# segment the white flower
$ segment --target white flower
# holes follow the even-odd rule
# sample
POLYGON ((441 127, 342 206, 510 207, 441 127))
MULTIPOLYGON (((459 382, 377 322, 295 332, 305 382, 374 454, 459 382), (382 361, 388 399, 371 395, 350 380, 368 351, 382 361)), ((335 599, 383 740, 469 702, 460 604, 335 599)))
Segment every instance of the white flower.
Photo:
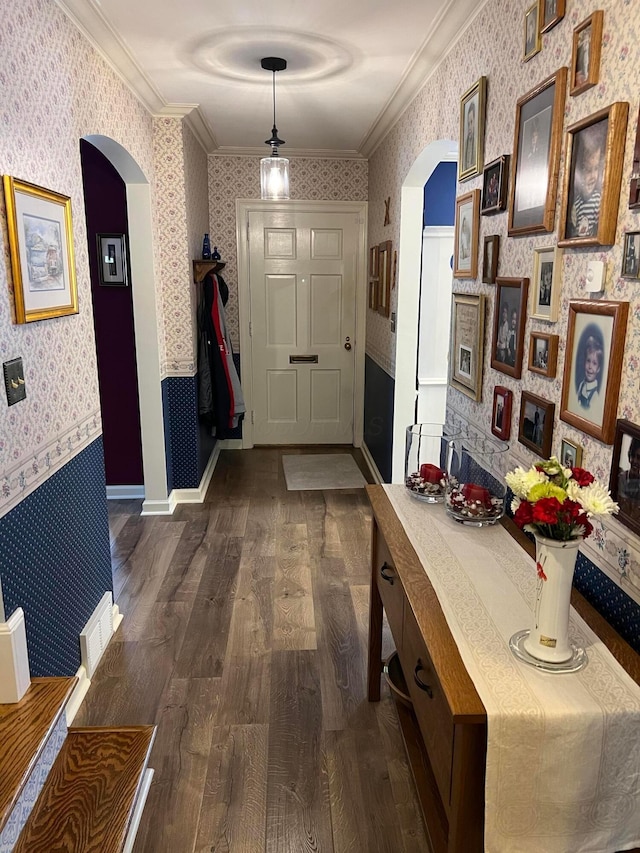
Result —
POLYGON ((531 489, 537 484, 546 482, 548 478, 543 471, 539 471, 534 467, 526 471, 519 466, 515 470, 506 474, 505 479, 515 496, 526 499, 531 489))
POLYGON ((580 489, 580 493, 577 499, 589 517, 594 516, 611 514, 618 511, 619 507, 611 498, 609 491, 600 484, 595 481, 588 486, 580 489))
POLYGON ((581 495, 583 490, 580 486, 575 479, 570 479, 567 484, 565 490, 568 496, 571 500, 582 504, 581 495))
POLYGON ((511 503, 511 509, 513 514, 515 514, 518 510, 521 503, 521 499, 518 497, 514 497, 511 503))

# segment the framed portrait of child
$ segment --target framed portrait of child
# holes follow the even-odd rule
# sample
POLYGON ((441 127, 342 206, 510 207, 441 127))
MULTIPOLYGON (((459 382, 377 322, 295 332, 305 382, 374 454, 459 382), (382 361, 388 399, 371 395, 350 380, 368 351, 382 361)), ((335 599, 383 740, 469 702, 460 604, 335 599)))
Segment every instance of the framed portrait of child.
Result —
POLYGON ((619 504, 619 511, 615 517, 622 523, 640 536, 640 426, 624 419, 617 420, 610 478, 610 489, 612 498, 619 504))
POLYGON ((629 304, 625 302, 604 302, 576 301, 569 304, 568 330, 564 369, 560 418, 606 444, 613 443, 629 304))
POLYGON ((570 126, 567 130, 564 179, 559 246, 580 246, 613 245, 615 237, 628 115, 628 102, 616 102, 570 126))

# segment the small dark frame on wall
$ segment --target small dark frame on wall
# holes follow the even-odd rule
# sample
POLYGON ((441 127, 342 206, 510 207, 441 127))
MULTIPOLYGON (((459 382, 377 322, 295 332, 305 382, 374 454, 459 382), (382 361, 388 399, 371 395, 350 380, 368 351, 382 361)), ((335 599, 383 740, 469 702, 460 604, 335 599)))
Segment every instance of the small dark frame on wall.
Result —
POLYGON ((486 215, 500 212, 506 210, 509 174, 510 155, 503 155, 485 166, 483 173, 483 182, 481 208, 481 214, 486 215))
POLYGON ((541 0, 541 23, 540 30, 542 34, 550 31, 554 27, 562 20, 565 14, 565 0, 541 0))
POLYGON ((572 59, 570 85, 570 96, 576 96, 598 84, 599 76, 603 22, 603 10, 596 10, 575 28, 573 34, 572 59))
POLYGON ((621 276, 624 278, 636 280, 640 279, 640 232, 625 232, 622 268, 621 276))
POLYGON ((579 445, 566 439, 562 439, 559 459, 564 467, 573 468, 582 466, 583 448, 579 445))
POLYGON ((511 431, 512 403, 513 395, 511 390, 503 386, 494 386, 491 428, 491 432, 503 441, 509 440, 511 431))
POLYGON ((543 458, 549 458, 551 451, 555 408, 555 404, 527 391, 523 391, 521 397, 518 441, 543 458))
POLYGON ((558 335, 549 334, 536 331, 530 333, 529 348, 529 357, 528 370, 548 378, 555 378, 556 374, 558 346, 558 335))
POLYGON ((392 241, 386 241, 378 245, 378 269, 377 312, 383 316, 388 317, 390 312, 391 277, 392 271, 392 241))
POLYGON ((628 102, 616 102, 567 128, 563 196, 558 246, 584 246, 613 245, 615 239, 628 113, 628 102))
POLYGON ((128 284, 126 238, 125 234, 109 233, 97 234, 98 268, 100 286, 115 286, 126 287, 128 284))
POLYGON ((624 419, 618 419, 616 425, 610 480, 611 497, 619 504, 619 511, 616 516, 619 521, 640 536, 640 426, 624 419))
POLYGON ((496 281, 497 291, 494 309, 494 319, 491 356, 491 367, 517 379, 521 378, 529 278, 508 278, 498 277, 496 281))
POLYGON ((576 301, 569 303, 568 329, 565 358, 560 418, 566 422, 606 444, 613 443, 629 305, 625 302, 576 301))
POLYGON ((482 282, 490 284, 495 284, 497 275, 500 239, 499 235, 484 236, 483 251, 482 282))

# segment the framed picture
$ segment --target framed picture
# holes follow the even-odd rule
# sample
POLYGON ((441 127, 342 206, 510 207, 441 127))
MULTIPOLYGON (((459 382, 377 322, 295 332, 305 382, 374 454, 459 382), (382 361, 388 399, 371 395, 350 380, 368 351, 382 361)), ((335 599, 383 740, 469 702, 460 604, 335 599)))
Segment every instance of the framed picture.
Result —
POLYGON ((379 284, 378 279, 369 279, 368 286, 368 305, 371 310, 377 311, 378 307, 378 286, 379 284))
POLYGON ((503 386, 494 386, 491 432, 502 440, 506 441, 509 439, 511 430, 512 400, 513 396, 511 390, 503 386))
POLYGON ((555 408, 555 404, 527 391, 522 391, 521 398, 518 441, 543 458, 549 458, 551 451, 555 408))
POLYGON ((122 234, 97 234, 99 281, 101 285, 128 286, 126 247, 126 236, 122 234))
POLYGON ((480 190, 476 189, 456 199, 455 236, 453 276, 457 278, 477 278, 479 223, 480 190))
POLYGON ((528 370, 548 378, 554 378, 556 374, 558 346, 558 336, 541 332, 535 331, 530 334, 529 347, 529 359, 528 370))
POLYGON ((510 191, 508 232, 510 236, 553 231, 554 227, 558 172, 559 168, 567 75, 567 70, 564 66, 517 101, 513 156, 514 168, 510 191))
POLYGON ((562 250, 555 246, 534 249, 534 259, 531 316, 536 319, 552 322, 557 321, 558 317, 560 290, 562 270, 562 250))
POLYGON ((386 241, 378 245, 378 265, 377 300, 377 309, 378 313, 385 317, 389 317, 390 307, 391 279, 392 267, 392 241, 386 241))
POLYGON ((629 202, 629 209, 640 209, 640 108, 636 124, 636 129, 632 170, 630 183, 629 202))
POLYGON ((636 280, 640 279, 640 271, 639 267, 640 259, 640 232, 625 232, 624 247, 622 270, 622 277, 636 280))
POLYGON ((620 419, 616 424, 615 437, 610 478, 610 489, 612 498, 619 504, 619 511, 616 516, 619 521, 640 536, 640 426, 629 421, 620 419))
POLYGON ((369 248, 369 278, 377 278, 379 274, 379 247, 376 245, 369 248))
POLYGON ((484 161, 484 139, 486 95, 486 77, 483 76, 469 89, 463 95, 460 102, 458 181, 464 181, 481 173, 484 161))
POLYGON ((603 11, 598 9, 574 29, 573 35, 572 58, 570 84, 570 96, 576 96, 596 85, 599 80, 599 75, 603 22, 603 11))
POLYGON ((541 0, 541 23, 540 30, 542 34, 550 31, 554 27, 562 20, 565 14, 565 0, 541 0))
POLYGON ((485 300, 484 295, 454 293, 452 297, 451 348, 449 364, 449 384, 476 401, 481 401, 484 334, 485 300))
POLYGON ((491 358, 491 367, 515 378, 521 378, 523 356, 527 298, 529 279, 499 278, 496 279, 497 291, 494 318, 491 358))
POLYGON ((510 159, 509 155, 503 155, 484 167, 483 176, 483 183, 481 209, 481 214, 485 215, 499 212, 506 209, 510 159))
POLYGON ((527 61, 541 50, 539 11, 540 11, 539 0, 537 0, 534 4, 529 7, 525 13, 524 30, 524 46, 523 61, 527 61))
POLYGON ((21 324, 78 313, 78 305, 70 198, 50 190, 4 175, 3 179, 15 307, 15 322, 21 324))
POLYGON ((566 137, 565 168, 559 246, 577 245, 581 246, 608 245, 615 243, 615 237, 628 113, 628 102, 617 102, 568 127, 566 137))
POLYGON ((490 235, 484 237, 482 275, 482 281, 485 283, 494 284, 496 280, 498 264, 500 235, 490 235))
POLYGON ((570 468, 581 467, 582 465, 583 448, 579 445, 572 442, 566 439, 562 439, 559 459, 564 466, 570 468))
POLYGON ((603 442, 610 445, 613 441, 629 304, 624 302, 577 301, 569 303, 568 330, 562 392, 561 419, 603 442))

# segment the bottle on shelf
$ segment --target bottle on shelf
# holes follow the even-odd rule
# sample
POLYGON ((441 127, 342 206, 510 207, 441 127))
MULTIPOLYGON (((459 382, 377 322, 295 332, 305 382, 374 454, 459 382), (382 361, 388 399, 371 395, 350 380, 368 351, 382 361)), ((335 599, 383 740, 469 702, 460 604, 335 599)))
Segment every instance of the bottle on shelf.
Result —
POLYGON ((220 261, 221 260, 221 256, 217 248, 217 246, 214 246, 213 251, 211 256, 212 260, 216 261, 220 261))
POLYGON ((212 258, 211 247, 210 243, 209 234, 205 233, 203 238, 202 255, 202 260, 211 260, 212 258))

